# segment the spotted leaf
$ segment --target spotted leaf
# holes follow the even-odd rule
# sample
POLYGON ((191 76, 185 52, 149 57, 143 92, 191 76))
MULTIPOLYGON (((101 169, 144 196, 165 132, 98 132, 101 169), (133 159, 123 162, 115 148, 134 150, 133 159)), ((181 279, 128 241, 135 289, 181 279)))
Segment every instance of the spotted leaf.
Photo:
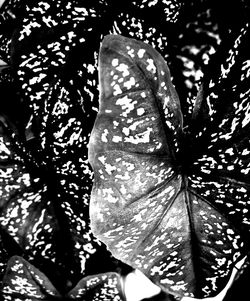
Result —
MULTIPOLYGON (((0 126, 1 130, 1 135, 0 139, 1 145, 1 173, 0 182, 1 208, 0 219, 1 231, 3 231, 13 239, 19 247, 14 251, 20 254, 25 253, 30 260, 39 260, 42 265, 46 266, 50 260, 55 260, 55 250, 53 241, 59 242, 59 226, 52 209, 50 199, 47 199, 48 188, 47 184, 41 182, 41 178, 37 174, 37 166, 27 150, 25 154, 22 144, 18 137, 13 131, 14 125, 6 119, 2 117, 0 126)), ((11 255, 11 248, 6 244, 7 250, 11 255)), ((10 237, 7 241, 11 241, 10 237)))
POLYGON ((94 93, 95 77, 93 73, 95 69, 95 49, 99 39, 90 47, 86 40, 94 33, 90 34, 95 20, 100 18, 97 2, 86 3, 82 4, 78 1, 41 1, 25 2, 14 1, 18 6, 12 7, 13 1, 6 1, 6 16, 10 9, 7 3, 13 8, 12 13, 17 10, 14 34, 11 37, 11 65, 8 69, 10 78, 1 77, 0 91, 5 97, 0 105, 2 147, 3 153, 0 183, 1 209, 0 214, 0 228, 8 234, 19 246, 18 255, 24 256, 49 276, 55 285, 61 285, 60 289, 67 290, 78 282, 82 276, 115 270, 121 266, 92 234, 89 225, 88 206, 92 175, 87 159, 87 142, 91 126, 91 116, 96 115, 92 100, 94 93), (90 85, 93 92, 89 91, 90 85), (23 6, 18 10, 19 5, 23 6), (97 264, 101 260, 102 264, 97 264))
POLYGON ((124 300, 121 285, 121 281, 119 275, 115 273, 110 273, 94 275, 83 278, 72 290, 65 294, 61 295, 47 277, 47 276, 37 269, 37 268, 21 257, 17 256, 13 256, 9 261, 1 289, 3 300, 56 300, 76 300, 86 300, 93 301, 97 300, 114 301, 120 301, 124 300))
MULTIPOLYGON (((74 108, 69 107, 67 118, 60 118, 55 113, 55 119, 51 116, 51 130, 44 135, 49 142, 45 149, 50 156, 47 160, 51 160, 47 167, 37 159, 40 157, 34 154, 34 148, 35 138, 25 141, 25 136, 17 135, 15 124, 5 118, 1 117, 1 141, 1 166, 0 189, 1 197, 0 226, 2 230, 12 237, 19 247, 18 254, 26 256, 31 262, 35 262, 39 268, 47 273, 49 277, 55 277, 55 283, 68 283, 69 287, 78 280, 81 275, 113 270, 117 268, 117 261, 111 258, 109 253, 105 249, 93 236, 90 230, 88 216, 87 185, 82 185, 85 176, 90 174, 83 156, 84 150, 84 140, 81 136, 82 128, 77 121, 74 108), (96 266, 99 257, 106 258, 104 264, 96 266), (57 120, 64 124, 62 128, 55 127, 57 120), (50 133, 55 133, 51 138, 50 133)), ((67 96, 67 91, 60 86, 60 92, 53 88, 53 97, 58 94, 60 101, 55 104, 47 102, 52 106, 52 110, 60 104, 66 106, 69 100, 73 101, 74 93, 67 96)))
MULTIPOLYGON (((113 255, 143 272, 164 290, 180 296, 187 295, 197 297, 213 296, 223 289, 229 279, 233 266, 248 253, 249 227, 249 174, 247 170, 249 163, 248 149, 249 131, 242 128, 231 135, 226 143, 215 138, 214 132, 219 135, 207 110, 212 92, 206 85, 211 80, 205 79, 203 87, 198 95, 192 121, 184 130, 182 124, 182 115, 178 97, 171 82, 171 77, 166 63, 157 51, 142 42, 116 35, 111 35, 104 38, 99 56, 100 108, 91 137, 89 147, 89 158, 94 171, 95 179, 91 198, 90 211, 93 231, 108 247, 113 255), (231 168, 231 154, 233 158, 235 168, 231 168), (211 148, 216 159, 210 155, 211 148), (200 133, 202 128, 207 135, 200 133), (209 131, 204 130, 209 127, 209 131)), ((249 31, 242 29, 238 37, 232 36, 233 43, 224 45, 225 55, 221 57, 221 64, 233 64, 238 73, 224 73, 226 84, 215 78, 216 88, 222 99, 216 96, 211 99, 221 110, 213 113, 215 118, 227 126, 222 128, 223 135, 229 134, 229 125, 234 123, 235 113, 239 116, 238 124, 248 123, 247 111, 248 105, 249 74, 246 70, 247 63, 237 59, 234 54, 247 46, 245 35, 249 31), (235 89, 236 93, 231 93, 232 74, 236 83, 242 76, 243 85, 235 89), (233 105, 226 107, 224 102, 231 100, 233 105), (226 91, 231 98, 224 99, 226 91)), ((249 57, 249 51, 244 54, 249 57)))

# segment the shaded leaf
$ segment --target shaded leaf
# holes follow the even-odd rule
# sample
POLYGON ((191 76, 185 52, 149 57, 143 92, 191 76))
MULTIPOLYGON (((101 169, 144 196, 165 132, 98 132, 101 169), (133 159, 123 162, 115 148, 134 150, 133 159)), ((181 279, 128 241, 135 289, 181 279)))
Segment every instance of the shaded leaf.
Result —
POLYGON ((3 173, 1 189, 6 193, 2 200, 6 207, 3 212, 7 212, 4 229, 7 238, 4 243, 9 252, 13 244, 7 243, 10 233, 16 241, 22 242, 21 255, 28 245, 26 256, 60 286, 69 287, 78 280, 84 267, 86 274, 102 272, 113 268, 113 260, 108 260, 109 256, 98 243, 94 242, 88 226, 85 226, 79 213, 79 206, 84 212, 84 221, 88 213, 88 197, 92 181, 92 175, 88 167, 86 146, 97 108, 97 74, 96 57, 101 37, 109 32, 119 32, 125 35, 134 36, 154 45, 161 50, 165 58, 169 58, 174 82, 181 99, 183 116, 192 107, 193 103, 186 105, 186 95, 194 89, 196 76, 182 71, 194 61, 195 75, 201 68, 204 54, 209 54, 207 43, 215 50, 220 39, 227 38, 228 30, 228 19, 232 24, 238 17, 235 0, 232 19, 228 10, 223 12, 223 19, 216 2, 212 5, 211 14, 209 9, 210 1, 190 1, 180 15, 180 1, 163 1, 131 1, 131 3, 118 3, 112 0, 102 1, 56 1, 32 1, 6 0, 1 8, 0 23, 0 56, 12 65, 6 73, 1 72, 1 80, 7 76, 10 81, 5 87, 1 86, 1 95, 8 95, 1 102, 1 114, 3 108, 5 117, 11 129, 5 137, 13 147, 10 151, 13 156, 18 158, 12 174, 3 173), (43 199, 38 205, 40 213, 47 205, 52 213, 54 224, 51 236, 43 226, 47 220, 43 220, 38 230, 39 234, 34 241, 32 221, 38 221, 34 205, 29 207, 30 212, 21 209, 22 193, 15 195, 21 187, 14 182, 23 177, 23 173, 29 176, 32 187, 30 195, 43 194, 43 199), (18 217, 14 217, 16 211, 23 212, 26 230, 32 235, 32 248, 29 242, 19 224, 18 217), (193 45, 198 44, 198 53, 190 58, 193 45), (4 190, 11 186, 11 195, 4 190), (201 29, 204 40, 198 37, 201 29), (177 16, 179 21, 169 26, 172 20, 177 21, 177 16), (226 29, 223 36, 221 26, 226 29), (47 190, 41 192, 41 187, 47 190), (86 183, 83 188, 82 182, 86 183))
POLYGON ((3 280, 3 284, 1 290, 4 300, 56 300, 81 300, 90 301, 101 300, 120 301, 124 300, 121 286, 120 277, 117 273, 109 273, 89 276, 83 279, 69 292, 64 295, 61 295, 46 276, 35 267, 21 257, 15 256, 9 260, 5 275, 3 280))
POLYGON ((5 0, 0 2, 0 59, 6 62, 6 63, 10 63, 11 59, 11 48, 12 38, 15 31, 18 21, 17 21, 24 9, 25 5, 25 1, 15 0, 5 0))
POLYGON ((146 44, 117 35, 105 37, 100 50, 99 60, 100 92, 100 108, 90 140, 89 151, 89 159, 95 173, 95 180, 92 192, 90 208, 93 231, 108 247, 116 257, 142 271, 164 290, 180 296, 185 295, 198 297, 213 296, 223 289, 229 279, 233 266, 248 253, 249 229, 249 164, 248 103, 249 75, 245 60, 249 56, 248 39, 243 38, 249 33, 247 24, 233 43, 225 46, 230 57, 224 56, 220 63, 225 62, 229 68, 236 66, 233 73, 223 72, 223 80, 215 76, 216 88, 221 95, 213 97, 214 93, 205 84, 211 80, 206 79, 202 90, 199 95, 193 121, 185 132, 182 127, 182 116, 178 97, 170 80, 170 74, 167 66, 160 54, 146 44), (217 123, 207 117, 206 111, 209 98, 214 106, 221 110, 213 110, 213 116, 217 123), (234 57, 234 51, 237 55, 243 47, 245 56, 240 59, 234 57), (231 136, 236 117, 239 125, 235 134, 231 136), (218 128, 218 119, 224 126, 220 135, 218 128), (221 141, 215 135, 221 136, 227 142, 221 141), (242 84, 231 90, 240 80, 242 84), (224 105, 232 100, 232 105, 224 105))
POLYGON ((99 46, 97 39, 90 48, 85 42, 91 35, 90 31, 95 23, 100 17, 97 2, 82 4, 78 1, 59 2, 41 1, 24 3, 21 16, 16 15, 17 21, 12 39, 11 66, 8 78, 2 77, 0 89, 10 98, 1 104, 1 137, 3 152, 1 174, 1 202, 0 221, 1 229, 14 239, 20 249, 18 254, 22 255, 52 279, 54 284, 62 290, 67 290, 78 282, 83 275, 95 274, 113 270, 121 270, 123 266, 108 253, 105 247, 92 234, 89 225, 88 203, 92 179, 92 173, 87 162, 87 144, 90 131, 96 111, 89 86, 94 91, 95 47, 99 46))
POLYGON ((154 1, 147 4, 151 6, 149 8, 145 2, 141 6, 137 4, 136 9, 129 8, 119 13, 117 17, 114 17, 114 22, 110 33, 121 34, 128 37, 135 38, 150 44, 161 53, 168 62, 171 69, 172 79, 179 95, 182 108, 182 112, 185 117, 187 123, 193 108, 194 102, 193 95, 197 94, 199 84, 204 72, 204 68, 212 55, 217 49, 222 38, 224 38, 223 33, 219 25, 222 16, 217 16, 219 8, 215 3, 200 1, 182 3, 180 0, 176 7, 176 10, 179 4, 178 17, 176 24, 166 22, 167 17, 163 13, 169 9, 161 7, 165 4, 173 8, 176 3, 171 1, 162 3, 154 1), (151 18, 154 14, 157 18, 151 18))
MULTIPOLYGON (((89 171, 83 159, 81 137, 76 130, 81 133, 80 127, 71 115, 71 129, 67 129, 68 124, 66 119, 64 135, 56 136, 61 142, 57 144, 55 139, 55 153, 48 151, 51 156, 50 164, 46 166, 38 161, 33 154, 33 145, 30 141, 23 144, 20 138, 6 121, 2 122, 1 135, 1 162, 2 166, 1 173, 1 211, 0 220, 1 228, 14 238, 21 250, 21 254, 25 253, 26 257, 30 260, 36 262, 39 267, 47 272, 48 276, 56 275, 58 284, 62 281, 69 282, 69 286, 76 281, 82 273, 88 274, 92 271, 110 270, 117 267, 116 261, 112 260, 108 252, 94 238, 89 228, 88 221, 88 206, 86 189, 90 189, 87 185, 83 187, 82 182, 89 171), (101 266, 96 266, 99 256, 106 259, 101 266), (58 155, 63 146, 64 151, 60 157, 58 155), (56 147, 60 149, 57 154, 56 147)), ((45 137, 50 137, 50 131, 45 137)), ((50 140, 53 147, 54 140, 50 140)), ((60 105, 64 101, 60 99, 60 105)), ((58 132, 58 127, 54 130, 58 132)))

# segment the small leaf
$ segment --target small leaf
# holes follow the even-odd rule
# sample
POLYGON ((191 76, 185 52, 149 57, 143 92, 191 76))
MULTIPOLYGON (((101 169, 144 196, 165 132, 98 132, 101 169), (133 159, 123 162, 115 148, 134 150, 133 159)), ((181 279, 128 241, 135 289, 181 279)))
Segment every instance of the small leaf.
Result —
POLYGON ((17 256, 13 256, 9 261, 5 275, 3 280, 3 284, 1 290, 4 300, 30 300, 34 301, 39 300, 66 300, 72 300, 99 301, 103 300, 108 301, 123 301, 124 299, 122 291, 120 275, 113 273, 108 273, 89 276, 83 279, 68 293, 61 295, 46 276, 35 267, 21 257, 17 256))
POLYGON ((92 275, 84 278, 66 295, 72 300, 76 299, 78 300, 95 301, 124 301, 125 299, 122 289, 121 278, 118 274, 113 272, 108 272, 110 273, 105 273, 96 275, 92 275))
POLYGON ((47 277, 36 268, 21 257, 17 256, 14 256, 9 260, 6 272, 4 277, 1 291, 5 300, 11 300, 14 298, 21 300, 25 300, 29 299, 33 301, 40 300, 51 300, 56 297, 60 297, 60 295, 51 283, 47 277))

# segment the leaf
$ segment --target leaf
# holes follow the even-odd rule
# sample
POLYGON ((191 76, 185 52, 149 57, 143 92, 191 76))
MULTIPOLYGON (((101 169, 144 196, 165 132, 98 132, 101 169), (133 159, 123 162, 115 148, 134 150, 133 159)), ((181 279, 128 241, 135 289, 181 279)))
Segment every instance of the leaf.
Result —
MULTIPOLYGON (((117 262, 110 258, 104 247, 100 247, 79 214, 84 206, 84 220, 88 218, 88 201, 92 178, 87 162, 87 151, 86 146, 97 108, 97 69, 95 60, 101 37, 109 32, 117 32, 146 40, 161 50, 165 58, 169 58, 175 85, 183 101, 190 90, 183 79, 194 81, 185 71, 183 62, 186 46, 198 45, 202 50, 193 58, 197 70, 203 60, 203 52, 207 53, 207 44, 215 46, 218 40, 217 35, 222 36, 218 20, 226 26, 220 15, 214 21, 213 16, 218 14, 218 5, 209 10, 208 19, 204 18, 204 11, 201 4, 196 1, 196 6, 190 1, 190 9, 179 15, 180 1, 174 3, 154 1, 134 1, 125 5, 114 0, 100 1, 95 0, 87 1, 32 1, 6 0, 0 10, 0 54, 11 66, 2 70, 0 81, 6 76, 11 77, 10 83, 5 81, 1 87, 1 117, 3 109, 10 130, 3 139, 10 155, 4 164, 13 169, 7 173, 5 167, 1 167, 2 174, 1 191, 5 194, 1 201, 4 203, 1 232, 5 233, 4 247, 9 255, 17 253, 23 255, 40 269, 63 288, 67 288, 80 279, 82 269, 86 274, 97 273, 117 268, 117 262), (23 186, 23 180, 26 176, 31 181, 29 197, 41 196, 37 211, 34 204, 23 211, 21 205, 27 201, 25 191, 28 181, 23 186), (39 219, 39 214, 44 208, 52 214, 42 219, 38 227, 33 227, 39 219), (214 38, 199 39, 200 32, 210 27, 208 36, 214 38), (16 241, 20 241, 13 252, 11 236, 16 241), (169 22, 177 20, 177 14, 180 20, 169 27, 169 22), (195 27, 191 41, 186 40, 195 27), (17 211, 22 214, 22 219, 14 215, 17 211), (33 232, 34 229, 40 233, 36 237, 33 232), (195 20, 199 14, 198 25, 195 20)), ((234 8, 232 21, 237 23, 234 8)), ((182 104, 182 112, 185 117, 185 112, 182 104)), ((228 31, 223 35, 226 40, 228 31)))
POLYGON ((17 24, 16 20, 22 13, 24 5, 23 1, 17 0, 7 1, 9 0, 3 0, 1 1, 0 2, 0 59, 4 61, 6 63, 10 63, 11 51, 11 44, 13 33, 14 35, 15 28, 17 24))
MULTIPOLYGON (((10 82, 1 79, 1 94, 9 96, 2 102, 0 110, 6 120, 8 129, 3 138, 3 143, 9 152, 5 163, 9 167, 7 175, 4 166, 1 181, 2 204, 1 213, 1 227, 11 242, 10 235, 17 244, 18 254, 24 255, 58 283, 65 283, 70 286, 78 280, 83 271, 87 274, 116 269, 118 264, 93 236, 88 225, 88 206, 92 175, 87 160, 87 145, 89 133, 97 110, 97 91, 96 87, 97 73, 95 58, 99 45, 100 36, 111 28, 105 10, 112 12, 114 1, 88 1, 83 4, 79 1, 58 1, 54 4, 50 1, 6 1, 1 8, 0 24, 1 28, 0 55, 11 65, 8 71, 11 78, 10 82), (95 264, 101 260, 102 265, 95 264), (26 182, 22 183, 24 177, 26 182)), ((177 14, 176 10, 180 6, 178 2, 173 10, 164 11, 163 18, 177 14)), ((7 244, 8 253, 12 254, 11 247, 7 244)), ((155 12, 161 11, 158 4, 155 12)), ((168 9, 169 3, 163 7, 168 9)))
POLYGON ((240 60, 231 53, 245 50, 244 61, 249 55, 248 41, 249 29, 241 31, 238 38, 232 42, 226 52, 231 55, 221 58, 232 70, 230 74, 224 73, 226 83, 215 77, 218 96, 214 96, 206 84, 211 81, 206 78, 203 89, 199 94, 192 123, 184 130, 182 126, 182 115, 177 94, 171 82, 171 78, 167 65, 158 52, 142 42, 116 35, 104 37, 99 56, 100 108, 91 136, 89 147, 89 159, 94 171, 94 184, 91 197, 90 209, 92 228, 95 235, 108 246, 114 256, 140 270, 164 290, 180 296, 187 295, 200 298, 215 295, 224 288, 229 279, 233 266, 249 252, 248 242, 249 234, 249 158, 248 101, 249 73, 247 63, 240 60), (217 122, 213 123, 206 109, 207 99, 211 99, 211 106, 218 106, 219 110, 213 110, 213 115, 217 122), (234 125, 235 113, 240 125, 231 136, 230 125, 234 125), (235 84, 242 80, 242 86, 232 91, 232 75, 235 84), (218 120, 225 126, 219 127, 218 120))
MULTIPOLYGON (((16 242, 18 251, 16 254, 23 256, 48 276, 60 290, 68 290, 84 276, 122 269, 126 266, 119 263, 93 235, 90 229, 88 207, 92 176, 87 159, 87 141, 96 111, 93 101, 95 77, 95 48, 98 43, 98 39, 90 47, 87 42, 94 23, 100 18, 97 2, 81 5, 80 1, 59 1, 51 3, 51 1, 34 1, 23 4, 21 15, 17 14, 14 33, 11 37, 12 51, 8 78, 1 76, 0 92, 3 97, 0 108, 1 128, 0 136, 2 147, 0 182, 0 230, 16 242), (92 13, 85 16, 90 8, 92 13)), ((8 255, 13 255, 6 238, 5 242, 8 255)))
POLYGON ((161 19, 166 22, 174 23, 178 21, 179 16, 181 9, 183 6, 183 2, 181 1, 176 0, 170 1, 162 1, 164 2, 158 1, 150 1, 136 0, 138 1, 133 1, 132 4, 135 10, 136 9, 143 10, 143 15, 147 17, 153 14, 155 14, 161 19))
POLYGON ((27 151, 25 155, 19 139, 15 135, 12 130, 10 124, 7 120, 2 118, 1 127, 1 176, 0 180, 1 186, 1 213, 0 217, 1 229, 13 238, 19 246, 20 256, 24 251, 30 259, 41 258, 41 263, 46 261, 50 258, 54 258, 55 254, 55 249, 53 241, 58 241, 58 225, 57 220, 53 218, 54 213, 49 203, 45 202, 47 195, 47 185, 42 183, 39 177, 31 175, 25 166, 28 165, 28 169, 36 170, 37 167, 27 151))
POLYGON ((9 298, 15 298, 21 300, 28 300, 26 299, 35 300, 49 300, 48 298, 52 299, 53 298, 61 296, 50 282, 48 278, 36 268, 21 257, 15 256, 9 260, 5 275, 3 281, 1 292, 5 300, 12 300, 9 298))
MULTIPOLYGON (((34 153, 33 139, 24 142, 15 132, 15 126, 4 119, 1 125, 1 176, 0 180, 1 188, 1 203, 0 224, 2 229, 15 239, 20 248, 20 255, 25 254, 28 259, 36 263, 41 270, 46 271, 49 277, 56 277, 55 283, 66 282, 73 283, 78 280, 82 273, 86 273, 108 271, 116 268, 117 264, 103 246, 98 243, 90 231, 88 223, 88 202, 86 190, 89 189, 85 177, 89 175, 83 155, 84 142, 81 138, 81 129, 69 110, 65 119, 65 131, 61 131, 63 135, 58 135, 59 143, 49 140, 53 147, 46 148, 50 157, 46 158, 50 163, 47 167, 39 161, 39 156, 34 153), (100 266, 95 266, 100 257, 106 261, 100 266), (70 118, 71 122, 67 123, 70 118)), ((55 105, 64 105, 64 101, 59 97, 55 105)), ((54 128, 50 126, 51 132, 47 132, 45 137, 49 138, 54 128)), ((59 132, 57 127, 54 132, 59 132)), ((58 121, 62 121, 57 115, 58 121)), ((70 99, 66 98, 66 102, 70 99)))
POLYGON ((71 299, 83 300, 92 301, 104 301, 108 300, 113 301, 113 300, 118 301, 124 301, 125 299, 122 289, 121 278, 118 273, 110 272, 101 274, 88 276, 79 281, 75 288, 74 288, 66 295, 71 299))
POLYGON ((69 292, 63 296, 56 289, 47 277, 35 267, 21 257, 17 256, 13 256, 9 261, 3 281, 2 289, 1 290, 4 300, 33 300, 31 301, 40 300, 66 300, 82 300, 91 301, 104 300, 109 301, 113 300, 120 301, 124 300, 119 275, 115 273, 109 273, 89 276, 83 279, 69 292))

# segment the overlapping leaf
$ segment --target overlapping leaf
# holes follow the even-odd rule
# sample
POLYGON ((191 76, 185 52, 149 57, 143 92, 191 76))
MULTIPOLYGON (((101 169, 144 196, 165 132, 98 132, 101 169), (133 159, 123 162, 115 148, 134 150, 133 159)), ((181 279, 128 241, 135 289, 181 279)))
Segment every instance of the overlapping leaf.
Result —
POLYGON ((139 0, 133 9, 123 10, 114 20, 112 31, 110 33, 120 34, 129 37, 138 39, 150 44, 156 49, 161 52, 164 58, 168 61, 175 86, 179 95, 182 108, 182 112, 186 120, 191 116, 194 101, 193 96, 197 93, 199 81, 203 75, 204 68, 211 56, 217 49, 220 42, 223 37, 222 30, 219 25, 221 18, 215 17, 218 13, 219 7, 209 2, 194 2, 190 1, 184 3, 167 1, 163 3, 158 1, 147 2, 143 1, 143 5, 138 4, 139 0), (171 14, 175 12, 178 17, 176 24, 166 22, 167 17, 163 12, 170 11, 173 10, 171 14), (158 18, 151 18, 154 14, 158 18))
MULTIPOLYGON (((36 159, 40 157, 34 154, 34 145, 32 139, 22 144, 19 136, 3 123, 2 128, 2 144, 1 203, 1 227, 16 240, 22 251, 31 260, 36 262, 51 275, 57 275, 59 282, 78 279, 82 273, 89 273, 98 269, 102 270, 115 268, 115 264, 105 250, 94 239, 90 231, 88 223, 88 195, 86 191, 89 187, 83 186, 82 181, 89 185, 85 179, 86 175, 89 176, 89 170, 83 156, 84 152, 83 146, 84 140, 81 136, 82 129, 74 114, 67 110, 68 117, 64 119, 65 127, 55 128, 55 140, 50 140, 55 146, 47 149, 49 157, 47 166, 36 159), (106 255, 106 261, 101 267, 97 267, 99 253, 102 254, 102 260, 106 255), (68 124, 73 127, 67 129, 68 124), (56 132, 63 133, 57 136, 56 132)), ((65 103, 73 101, 73 93, 68 97, 63 98, 67 91, 63 94, 61 89, 62 98, 58 97, 55 104, 66 107, 65 103)), ((49 139, 51 131, 45 137, 49 139)), ((56 90, 54 96, 59 96, 56 90)), ((57 121, 62 122, 58 116, 57 121)))
POLYGON ((203 89, 198 96, 192 124, 184 131, 182 127, 182 116, 178 97, 171 83, 169 70, 162 57, 147 44, 120 36, 106 36, 100 50, 99 64, 100 70, 100 109, 91 137, 89 149, 89 158, 95 173, 95 183, 93 188, 90 208, 94 233, 104 242, 116 257, 141 270, 164 289, 178 295, 187 295, 201 297, 217 294, 225 286, 235 263, 249 252, 249 166, 250 162, 249 149, 249 67, 248 24, 228 44, 221 57, 221 65, 215 67, 220 71, 205 79, 203 89))
MULTIPOLYGON (((185 96, 187 89, 179 77, 184 67, 178 68, 180 61, 179 50, 188 42, 184 37, 190 37, 187 23, 183 39, 180 34, 184 30, 177 26, 168 28, 168 22, 176 22, 180 6, 180 1, 132 1, 127 6, 113 1, 67 1, 32 1, 6 0, 1 10, 0 56, 12 66, 1 73, 1 97, 7 94, 6 101, 1 101, 1 117, 4 110, 3 132, 3 145, 8 151, 2 162, 2 178, 3 206, 1 210, 2 230, 7 238, 4 242, 2 264, 6 262, 10 250, 21 254, 27 250, 26 257, 38 266, 63 287, 67 280, 70 286, 78 280, 84 270, 86 274, 100 272, 100 265, 96 264, 98 258, 103 260, 105 251, 94 242, 87 224, 83 220, 88 219, 88 195, 92 179, 87 163, 86 144, 96 111, 97 85, 95 58, 99 45, 99 38, 106 33, 117 31, 126 35, 139 37, 154 43, 163 51, 165 57, 169 56, 175 71, 175 82, 185 96), (51 212, 46 218, 39 217, 39 212, 51 212), (10 244, 9 233, 17 243, 10 244), (22 209, 27 202, 31 204, 28 208, 22 209), (152 19, 151 11, 158 17, 152 19), (36 206, 34 200, 41 199, 36 206), (28 189, 29 194, 21 195, 28 189), (165 36, 172 36, 168 41, 165 36), (7 174, 5 166, 9 167, 7 174), (65 240, 70 244, 64 245, 65 240), (178 44, 181 39, 183 45, 178 44), (29 236, 25 237, 26 230, 29 236)), ((106 261, 102 260, 102 266, 104 270, 114 269, 108 255, 106 261)), ((211 33, 206 36, 217 37, 216 21, 211 33)), ((190 16, 193 9, 192 3, 186 15, 190 16)), ((196 54, 195 63, 199 65, 201 59, 196 54)), ((190 76, 183 73, 186 80, 190 80, 190 76)), ((209 39, 211 45, 217 44, 209 39)), ((191 20, 185 18, 184 23, 191 20)))
MULTIPOLYGON (((117 261, 112 258, 103 245, 94 238, 89 227, 88 201, 92 178, 92 174, 87 163, 87 141, 91 126, 91 118, 96 113, 92 108, 88 87, 94 80, 94 48, 88 48, 84 43, 88 37, 93 20, 99 19, 98 11, 88 5, 82 6, 76 1, 50 3, 50 1, 35 1, 24 6, 23 13, 16 24, 15 33, 12 37, 11 67, 7 77, 1 72, 1 90, 9 99, 1 105, 1 141, 2 145, 1 170, 1 206, 0 219, 1 229, 8 236, 12 237, 17 245, 17 254, 22 255, 47 274, 61 290, 67 290, 85 275, 100 273, 117 269, 117 261), (97 264, 101 258, 102 265, 97 264), (80 51, 86 54, 83 58, 80 51)), ((7 252, 11 249, 7 244, 7 252)))
POLYGON ((88 300, 95 301, 108 300, 123 301, 123 296, 122 289, 119 275, 115 273, 100 274, 86 277, 79 281, 75 287, 67 293, 63 295, 59 293, 55 287, 45 275, 35 267, 21 257, 17 256, 13 256, 9 261, 3 281, 2 290, 1 288, 3 300, 49 300, 88 300))

